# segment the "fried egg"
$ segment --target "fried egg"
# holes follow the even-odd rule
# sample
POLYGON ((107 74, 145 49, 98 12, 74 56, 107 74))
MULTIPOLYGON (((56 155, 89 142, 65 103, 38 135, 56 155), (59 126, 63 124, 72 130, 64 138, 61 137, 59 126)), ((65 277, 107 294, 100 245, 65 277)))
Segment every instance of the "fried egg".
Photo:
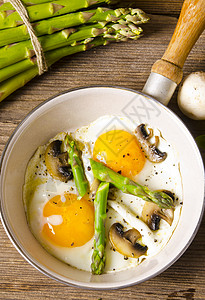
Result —
MULTIPOLYGON (((94 179, 90 165, 90 158, 100 162, 122 175, 127 177, 152 190, 168 190, 175 194, 175 206, 173 222, 170 226, 165 220, 161 219, 159 229, 155 231, 151 230, 142 217, 145 201, 138 197, 126 194, 115 188, 111 188, 108 196, 107 213, 105 227, 107 240, 105 252, 106 256, 105 273, 114 272, 137 266, 141 262, 158 253, 167 243, 171 237, 180 217, 182 198, 182 187, 180 169, 177 154, 173 146, 163 137, 163 133, 158 128, 153 128, 153 136, 159 136, 159 148, 167 153, 167 157, 163 162, 155 163, 149 161, 134 133, 136 126, 126 117, 104 116, 88 125, 77 129, 71 136, 78 142, 82 152, 82 160, 86 176, 91 188, 94 179), (147 252, 137 258, 127 257, 116 250, 110 242, 108 237, 110 227, 115 223, 121 223, 125 231, 135 227, 141 234, 140 243, 148 247, 147 252)), ((26 172, 23 190, 23 197, 28 223, 34 236, 47 251, 57 258, 72 266, 85 271, 91 271, 91 259, 93 251, 94 237, 94 206, 92 197, 89 193, 79 200, 74 180, 63 182, 52 177, 47 170, 45 162, 45 154, 48 144, 56 140, 63 140, 66 133, 60 133, 43 146, 39 147, 29 162, 26 172)))

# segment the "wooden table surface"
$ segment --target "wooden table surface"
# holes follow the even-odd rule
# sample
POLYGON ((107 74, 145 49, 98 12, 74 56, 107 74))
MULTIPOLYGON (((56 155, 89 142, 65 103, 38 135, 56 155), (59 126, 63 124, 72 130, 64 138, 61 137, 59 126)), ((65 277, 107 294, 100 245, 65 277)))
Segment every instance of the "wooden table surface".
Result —
MULTIPOLYGON (((138 90, 142 89, 153 63, 162 56, 171 37, 177 21, 183 0, 135 0, 132 4, 148 12, 151 17, 150 23, 144 26, 144 35, 140 40, 123 43, 111 44, 105 47, 101 47, 63 59, 57 63, 45 74, 33 80, 23 88, 14 93, 0 104, 0 150, 1 154, 10 135, 22 119, 36 106, 48 98, 68 89, 81 86, 101 84, 122 86, 138 90)), ((104 299, 166 299, 170 300, 185 299, 205 299, 205 218, 203 218, 200 228, 192 244, 179 260, 163 273, 152 279, 137 286, 112 291, 94 291, 65 286, 43 275, 24 260, 11 243, 0 223, 0 299, 104 299)), ((184 68, 184 75, 201 70, 205 71, 205 33, 203 33, 186 61, 184 68)), ((205 134, 205 121, 194 121, 184 116, 180 111, 176 102, 177 90, 169 106, 184 122, 195 137, 201 134, 205 134)), ((205 152, 201 153, 205 160, 205 152)))

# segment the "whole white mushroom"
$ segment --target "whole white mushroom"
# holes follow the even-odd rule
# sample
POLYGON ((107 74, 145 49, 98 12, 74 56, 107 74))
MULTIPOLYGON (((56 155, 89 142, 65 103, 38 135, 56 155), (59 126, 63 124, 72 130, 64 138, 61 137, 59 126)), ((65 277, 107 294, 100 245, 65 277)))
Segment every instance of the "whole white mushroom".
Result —
POLYGON ((190 74, 185 78, 180 87, 178 92, 178 96, 177 99, 180 110, 187 116, 195 120, 205 120, 205 72, 200 71, 202 72, 194 72, 190 74))

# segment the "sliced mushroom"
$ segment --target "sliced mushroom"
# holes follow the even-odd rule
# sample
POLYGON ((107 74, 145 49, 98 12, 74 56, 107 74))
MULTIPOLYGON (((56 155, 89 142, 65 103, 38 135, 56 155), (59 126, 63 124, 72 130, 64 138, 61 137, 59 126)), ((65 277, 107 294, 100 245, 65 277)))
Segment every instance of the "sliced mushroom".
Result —
POLYGON ((142 220, 147 224, 150 229, 155 231, 159 229, 160 221, 161 219, 165 220, 171 227, 173 221, 174 215, 174 210, 172 209, 164 209, 160 208, 157 204, 150 202, 146 202, 143 207, 142 214, 142 220))
POLYGON ((50 174, 54 179, 58 179, 64 182, 68 182, 67 181, 72 179, 73 177, 72 171, 70 166, 68 163, 68 153, 62 151, 62 141, 58 140, 54 140, 56 141, 51 142, 48 146, 45 153, 45 162, 47 169, 50 174))
POLYGON ((150 133, 148 133, 145 127, 145 124, 140 124, 135 130, 135 134, 144 152, 148 159, 152 162, 161 162, 165 160, 167 156, 167 154, 166 152, 162 152, 158 149, 159 137, 157 136, 155 136, 155 143, 153 144, 151 144, 149 140, 152 136, 153 135, 153 131, 152 129, 148 129, 150 130, 150 133))
POLYGON ((141 236, 141 235, 138 230, 134 228, 130 229, 129 230, 124 232, 123 230, 123 226, 119 223, 114 223, 111 227, 109 231, 109 238, 113 248, 123 255, 127 257, 137 258, 146 253, 146 252, 148 248, 147 246, 144 246, 137 242, 137 241, 141 236))

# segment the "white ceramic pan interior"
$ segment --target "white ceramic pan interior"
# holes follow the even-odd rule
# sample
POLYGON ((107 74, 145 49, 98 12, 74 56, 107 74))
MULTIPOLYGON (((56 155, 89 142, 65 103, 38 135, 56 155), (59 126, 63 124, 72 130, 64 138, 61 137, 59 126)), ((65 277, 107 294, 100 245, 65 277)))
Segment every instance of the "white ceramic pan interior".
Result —
POLYGON ((67 92, 45 102, 30 113, 17 128, 10 139, 3 153, 1 163, 1 218, 7 233, 17 249, 32 265, 45 274, 64 283, 75 285, 86 288, 108 289, 128 286, 139 283, 159 274, 177 260, 190 244, 196 233, 202 217, 204 204, 204 174, 203 163, 198 149, 192 136, 178 117, 163 105, 152 99, 134 91, 115 87, 88 87, 67 92), (126 116, 137 125, 143 122, 160 129, 165 139, 175 147, 180 164, 183 188, 183 206, 179 223, 166 247, 157 255, 144 261, 136 268, 110 274, 96 275, 75 269, 63 263, 46 252, 33 236, 28 227, 22 200, 22 189, 26 167, 31 156, 39 145, 44 144, 56 134, 62 131, 70 131, 95 120, 99 117, 107 114, 115 116, 112 122, 120 122, 119 116, 126 116))

